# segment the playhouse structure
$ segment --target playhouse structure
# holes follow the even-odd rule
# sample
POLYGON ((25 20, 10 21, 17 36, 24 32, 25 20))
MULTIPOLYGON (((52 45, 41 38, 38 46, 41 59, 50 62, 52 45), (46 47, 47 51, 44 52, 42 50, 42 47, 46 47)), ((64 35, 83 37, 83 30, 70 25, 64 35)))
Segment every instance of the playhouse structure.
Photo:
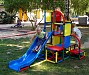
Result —
POLYGON ((49 11, 45 11, 44 14, 45 15, 44 18, 44 31, 46 31, 46 26, 49 25, 51 26, 50 31, 48 33, 48 39, 45 40, 41 48, 40 48, 38 52, 34 52, 32 51, 34 47, 35 48, 36 47, 36 43, 38 38, 36 38, 30 46, 26 53, 21 57, 20 58, 9 62, 9 65, 8 65, 10 69, 12 69, 16 71, 22 71, 27 69, 28 68, 33 66, 35 64, 31 64, 37 59, 42 59, 42 62, 48 61, 54 63, 58 63, 63 61, 69 58, 75 58, 80 60, 84 58, 85 57, 85 53, 82 49, 81 51, 81 45, 80 40, 76 37, 78 36, 72 35, 71 34, 72 30, 71 29, 71 21, 65 21, 65 24, 64 22, 58 23, 57 24, 54 20, 53 22, 51 15, 52 17, 51 13, 53 12, 49 11), (78 42, 78 44, 74 43, 71 43, 71 37, 74 37, 78 42), (41 54, 41 53, 43 49, 45 53, 41 54), (49 14, 49 16, 45 16, 47 15, 49 14), (48 42, 49 39, 49 44, 48 42))
MULTIPOLYGON (((46 47, 46 53, 45 51, 46 56, 45 54, 45 60, 50 62, 55 63, 61 62, 66 59, 69 58, 76 58, 81 60, 82 59, 85 57, 85 53, 82 49, 81 51, 81 45, 80 41, 76 35, 72 35, 71 22, 72 21, 66 21, 65 23, 61 22, 63 23, 57 23, 54 21, 52 21, 51 30, 52 28, 53 33, 51 41, 51 44, 50 45, 46 47), (75 41, 75 43, 71 43, 71 37, 74 37, 78 42, 78 43, 77 45, 75 41), (50 53, 51 55, 52 56, 49 55, 50 53)), ((50 22, 45 22, 46 24, 50 22)))
MULTIPOLYGON (((66 12, 65 16, 66 20, 62 22, 56 22, 56 20, 55 19, 60 17, 58 16, 55 14, 53 16, 52 12, 53 14, 53 11, 49 11, 49 10, 44 11, 44 26, 43 31, 46 31, 46 26, 49 25, 50 25, 50 29, 48 33, 48 39, 45 40, 41 47, 38 51, 39 52, 33 52, 33 50, 36 46, 38 38, 36 37, 32 44, 30 46, 26 53, 18 59, 10 61, 8 65, 10 69, 12 69, 16 71, 20 72, 24 70, 25 70, 30 67, 36 66, 39 64, 33 64, 36 59, 41 59, 41 62, 45 62, 46 61, 54 63, 59 63, 69 58, 75 58, 80 60, 84 58, 85 57, 85 53, 82 49, 81 51, 81 43, 77 36, 76 35, 72 35, 71 20, 70 22, 68 18, 69 16, 69 0, 65 0, 66 5, 65 6, 65 11, 66 9, 65 14, 66 12), (78 43, 76 45, 76 41, 75 43, 71 43, 71 37, 75 37, 73 38, 76 39, 78 43), (56 15, 56 17, 54 16, 56 15)), ((20 20, 22 20, 22 10, 19 10, 20 13, 19 14, 20 18, 19 16, 20 20)), ((26 17, 26 13, 24 13, 24 17, 25 15, 24 20, 28 19, 26 17)))

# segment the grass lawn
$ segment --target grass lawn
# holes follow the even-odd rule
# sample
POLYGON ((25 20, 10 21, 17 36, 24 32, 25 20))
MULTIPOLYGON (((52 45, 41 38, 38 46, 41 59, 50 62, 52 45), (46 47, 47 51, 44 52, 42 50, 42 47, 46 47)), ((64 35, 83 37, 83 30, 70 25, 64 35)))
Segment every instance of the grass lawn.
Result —
POLYGON ((9 61, 14 60, 12 59, 16 59, 23 55, 25 53, 29 46, 29 38, 22 38, 20 39, 8 39, 0 40, 0 75, 89 75, 89 51, 88 49, 84 49, 86 52, 86 58, 82 60, 66 59, 68 60, 63 61, 63 62, 58 64, 54 64, 47 62, 45 62, 37 66, 30 68, 23 72, 16 72, 8 68, 8 65, 9 61))

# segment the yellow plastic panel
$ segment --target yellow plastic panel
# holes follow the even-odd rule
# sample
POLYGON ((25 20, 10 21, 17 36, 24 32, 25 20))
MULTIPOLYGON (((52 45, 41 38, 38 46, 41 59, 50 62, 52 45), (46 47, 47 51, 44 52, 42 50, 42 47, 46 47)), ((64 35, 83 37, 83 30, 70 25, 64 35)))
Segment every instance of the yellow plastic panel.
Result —
POLYGON ((24 13, 23 16, 23 20, 26 21, 27 21, 27 13, 24 13))
POLYGON ((21 21, 22 19, 22 11, 23 13, 22 9, 19 9, 19 11, 18 16, 21 21))
POLYGON ((41 16, 40 15, 41 10, 35 10, 34 13, 36 15, 37 19, 40 19, 41 16))
POLYGON ((46 13, 46 22, 51 22, 51 10, 47 10, 46 13))
POLYGON ((53 36, 53 43, 51 44, 55 45, 60 43, 60 37, 58 36, 53 36))
POLYGON ((64 36, 68 36, 71 35, 71 23, 66 23, 64 29, 64 36))
POLYGON ((38 10, 37 13, 37 19, 40 19, 41 15, 40 17, 40 12, 42 11, 38 10))

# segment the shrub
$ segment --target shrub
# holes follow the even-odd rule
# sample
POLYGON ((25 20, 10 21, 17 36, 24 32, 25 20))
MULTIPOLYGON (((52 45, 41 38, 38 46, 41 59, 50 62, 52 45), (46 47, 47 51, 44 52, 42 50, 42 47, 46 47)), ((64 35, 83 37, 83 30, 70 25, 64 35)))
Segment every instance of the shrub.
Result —
POLYGON ((17 14, 10 14, 4 11, 3 11, 1 12, 0 13, 0 23, 5 24, 9 24, 13 23, 16 17, 15 15, 17 14))

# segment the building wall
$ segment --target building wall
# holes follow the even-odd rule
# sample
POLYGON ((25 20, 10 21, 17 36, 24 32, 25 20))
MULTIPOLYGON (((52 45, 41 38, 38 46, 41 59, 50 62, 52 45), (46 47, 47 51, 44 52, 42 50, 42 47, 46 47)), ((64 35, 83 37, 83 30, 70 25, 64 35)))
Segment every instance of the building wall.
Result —
POLYGON ((5 9, 3 5, 0 5, 0 12, 5 11, 5 9))

